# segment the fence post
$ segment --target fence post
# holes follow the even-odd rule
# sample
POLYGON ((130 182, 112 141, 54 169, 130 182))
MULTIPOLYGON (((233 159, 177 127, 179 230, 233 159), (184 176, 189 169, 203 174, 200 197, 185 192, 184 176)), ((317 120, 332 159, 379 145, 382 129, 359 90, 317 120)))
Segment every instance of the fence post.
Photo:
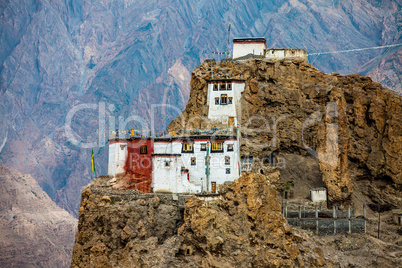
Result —
POLYGON ((348 219, 349 231, 349 235, 351 232, 351 213, 350 204, 348 207, 348 219))
POLYGON ((318 220, 318 209, 316 205, 315 207, 315 211, 316 225, 316 233, 318 236, 319 232, 319 228, 318 223, 319 225, 318 220))
POLYGON ((299 216, 298 214, 299 218, 300 226, 302 226, 301 217, 301 206, 299 206, 299 216))
POLYGON ((363 211, 364 225, 364 233, 366 233, 366 206, 364 202, 363 205, 363 211))
POLYGON ((334 230, 334 234, 336 234, 336 206, 333 206, 333 218, 334 230))

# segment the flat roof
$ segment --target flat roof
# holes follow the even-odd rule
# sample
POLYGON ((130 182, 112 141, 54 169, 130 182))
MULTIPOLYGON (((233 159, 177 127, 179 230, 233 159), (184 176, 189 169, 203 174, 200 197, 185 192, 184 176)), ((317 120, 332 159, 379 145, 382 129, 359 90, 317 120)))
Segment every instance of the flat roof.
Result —
POLYGON ((191 135, 180 135, 160 137, 139 137, 135 136, 135 137, 124 138, 114 137, 109 139, 109 142, 120 142, 118 141, 125 142, 139 140, 154 140, 154 142, 163 141, 167 141, 182 140, 187 141, 202 140, 206 139, 219 140, 233 140, 237 139, 235 131, 232 135, 228 134, 219 134, 213 133, 209 134, 191 135))
POLYGON ((261 37, 256 38, 250 37, 246 38, 237 38, 233 39, 233 43, 242 42, 262 42, 266 43, 266 39, 261 37))
POLYGON ((304 48, 267 48, 267 50, 302 50, 306 51, 308 49, 304 48))
POLYGON ((209 83, 212 82, 239 82, 243 83, 247 80, 239 79, 223 78, 221 79, 213 78, 208 81, 209 83))

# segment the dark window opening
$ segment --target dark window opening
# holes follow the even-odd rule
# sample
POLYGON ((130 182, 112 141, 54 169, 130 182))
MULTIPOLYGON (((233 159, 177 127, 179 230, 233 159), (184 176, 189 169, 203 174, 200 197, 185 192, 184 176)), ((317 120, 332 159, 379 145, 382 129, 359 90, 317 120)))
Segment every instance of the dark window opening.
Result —
POLYGON ((191 157, 191 165, 194 165, 192 166, 196 165, 196 158, 195 157, 191 157))
POLYGON ((230 83, 228 84, 227 85, 227 90, 232 90, 232 84, 230 83))
POLYGON ((221 83, 220 86, 220 90, 226 90, 226 84, 225 83, 221 83))
POLYGON ((201 144, 201 149, 199 150, 203 151, 206 151, 206 144, 201 144))
POLYGON ((230 174, 230 168, 227 168, 226 170, 226 174, 230 174))
POLYGON ((222 94, 221 97, 221 105, 226 105, 227 103, 227 95, 226 94, 222 94))
POLYGON ((230 97, 228 99, 228 104, 232 104, 232 99, 234 98, 230 97))
POLYGON ((140 148, 140 154, 147 154, 147 146, 146 145, 142 145, 140 148))
POLYGON ((233 148, 233 144, 228 144, 227 147, 227 151, 233 151, 234 149, 233 148))
POLYGON ((218 89, 218 84, 216 83, 214 83, 213 88, 214 91, 217 91, 218 89))
POLYGON ((170 161, 165 161, 165 166, 168 167, 170 166, 170 161))
POLYGON ((219 97, 218 97, 216 98, 215 99, 215 105, 219 105, 219 97))
POLYGON ((225 156, 225 165, 230 165, 230 157, 229 156, 225 156))

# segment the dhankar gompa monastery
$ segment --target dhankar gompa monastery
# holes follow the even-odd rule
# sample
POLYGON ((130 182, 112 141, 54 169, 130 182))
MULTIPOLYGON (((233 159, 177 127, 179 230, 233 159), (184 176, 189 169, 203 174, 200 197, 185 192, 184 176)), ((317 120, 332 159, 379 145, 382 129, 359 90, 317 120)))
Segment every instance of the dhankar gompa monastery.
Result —
MULTIPOLYGON (((216 79, 212 78, 208 83, 207 103, 208 107, 208 119, 214 122, 227 124, 228 128, 224 132, 212 130, 205 132, 195 130, 189 135, 176 135, 172 133, 159 137, 142 137, 133 131, 126 139, 116 135, 109 139, 109 153, 108 174, 114 176, 120 173, 131 175, 130 189, 136 189, 145 193, 156 192, 187 193, 194 193, 215 192, 218 185, 233 181, 239 177, 241 169, 239 132, 237 126, 237 120, 240 116, 241 110, 240 103, 241 95, 245 87, 245 81, 237 79, 216 79)), ((254 55, 266 58, 276 58, 299 57, 307 59, 306 49, 267 49, 265 38, 241 38, 233 40, 233 60, 240 60, 254 55)))

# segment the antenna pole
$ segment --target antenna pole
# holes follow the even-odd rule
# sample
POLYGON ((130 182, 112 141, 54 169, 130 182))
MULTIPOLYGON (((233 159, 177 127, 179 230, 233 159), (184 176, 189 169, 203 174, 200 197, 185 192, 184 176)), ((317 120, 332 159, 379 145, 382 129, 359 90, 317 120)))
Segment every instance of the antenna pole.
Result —
POLYGON ((230 35, 231 25, 229 22, 228 29, 228 41, 227 45, 226 58, 227 60, 229 52, 230 48, 230 35))

